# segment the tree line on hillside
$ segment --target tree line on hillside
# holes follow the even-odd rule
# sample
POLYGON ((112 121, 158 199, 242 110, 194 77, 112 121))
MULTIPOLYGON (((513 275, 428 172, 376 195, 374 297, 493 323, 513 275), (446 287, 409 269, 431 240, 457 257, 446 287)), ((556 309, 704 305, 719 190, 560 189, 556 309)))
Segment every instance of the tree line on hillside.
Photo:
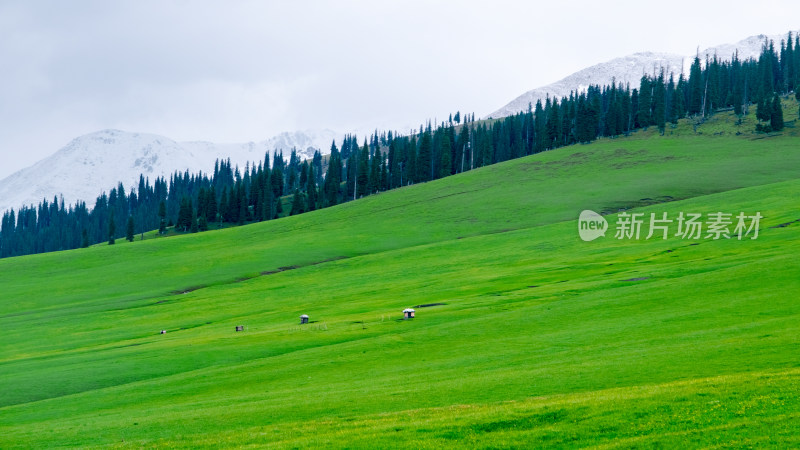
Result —
POLYGON ((667 126, 689 116, 699 122, 720 109, 731 109, 739 116, 747 114, 751 105, 756 105, 757 131, 779 131, 785 125, 779 96, 794 92, 800 101, 800 37, 790 35, 776 50, 774 42, 766 42, 759 57, 741 61, 735 53, 728 62, 716 57, 694 58, 688 76, 662 72, 643 75, 637 88, 615 83, 605 86, 595 85, 560 99, 548 98, 515 115, 496 120, 476 121, 474 115, 455 114, 435 127, 429 122, 410 135, 377 131, 360 145, 356 136, 346 135, 338 148, 334 140, 327 162, 318 151, 311 160, 301 161, 293 149, 287 161, 281 152, 267 153, 263 161, 240 170, 228 161, 217 161, 212 174, 175 173, 167 180, 159 177, 152 182, 141 175, 137 188, 126 190, 122 183, 97 197, 91 211, 83 201, 67 207, 59 198, 4 213, 0 227, 0 257, 73 249, 123 238, 133 241, 138 234, 157 229, 163 234, 171 227, 178 232, 199 232, 214 228, 263 221, 316 210, 399 187, 432 180, 575 143, 586 143, 598 138, 623 135, 655 125, 663 134, 667 126), (291 208, 285 212, 281 198, 291 196, 291 208))

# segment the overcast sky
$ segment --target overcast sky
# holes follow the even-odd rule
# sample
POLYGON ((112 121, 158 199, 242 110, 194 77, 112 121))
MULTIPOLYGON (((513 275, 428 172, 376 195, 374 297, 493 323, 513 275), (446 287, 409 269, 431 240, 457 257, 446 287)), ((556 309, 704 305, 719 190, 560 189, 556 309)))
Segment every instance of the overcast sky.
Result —
POLYGON ((762 33, 775 34, 799 27, 800 1, 721 2, 679 1, 661 2, 657 8, 641 1, 615 2, 450 1, 162 1, 0 1, 0 179, 51 154, 77 136, 106 128, 162 134, 177 140, 240 142, 263 140, 282 131, 326 128, 341 132, 379 127, 405 131, 429 118, 442 118, 457 110, 488 114, 527 90, 550 83, 590 65, 638 51, 661 51, 681 54, 762 33))

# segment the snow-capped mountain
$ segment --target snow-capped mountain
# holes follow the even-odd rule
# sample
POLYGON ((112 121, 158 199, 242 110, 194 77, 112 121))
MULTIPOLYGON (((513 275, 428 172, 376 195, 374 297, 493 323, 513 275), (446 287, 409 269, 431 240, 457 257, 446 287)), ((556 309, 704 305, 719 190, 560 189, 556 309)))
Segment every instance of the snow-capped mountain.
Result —
POLYGON ((630 55, 592 66, 577 72, 563 79, 549 85, 528 91, 501 108, 487 116, 493 118, 503 117, 515 114, 521 111, 526 111, 529 105, 535 105, 539 99, 543 104, 547 96, 560 99, 575 90, 582 91, 595 84, 604 85, 609 85, 613 82, 628 84, 636 88, 643 73, 652 73, 664 67, 667 72, 672 71, 680 73, 683 66, 683 57, 679 55, 660 53, 643 52, 630 55))
POLYGON ((544 103, 548 95, 552 98, 561 98, 576 90, 581 91, 592 85, 610 85, 613 81, 625 84, 630 83, 631 88, 637 88, 643 74, 658 74, 663 67, 665 74, 674 73, 676 77, 682 72, 688 74, 689 67, 697 54, 703 61, 706 55, 712 56, 716 54, 720 59, 727 60, 738 50, 739 59, 757 58, 761 51, 763 44, 768 40, 773 40, 777 48, 781 39, 786 39, 788 33, 770 36, 764 35, 752 36, 732 44, 722 44, 697 52, 693 52, 687 56, 667 53, 642 52, 615 59, 586 68, 551 84, 528 91, 485 117, 496 118, 508 116, 527 110, 529 104, 534 106, 539 99, 544 103))
POLYGON ((284 157, 288 158, 291 149, 296 148, 299 156, 304 159, 311 158, 316 149, 328 154, 332 140, 341 138, 334 132, 329 130, 282 133, 264 141, 239 144, 219 144, 207 142, 178 142, 159 135, 111 130, 103 130, 76 138, 54 154, 27 168, 21 170, 0 181, 0 212, 26 205, 37 204, 44 199, 52 201, 54 196, 63 197, 66 205, 74 204, 78 200, 86 201, 88 208, 94 207, 94 200, 103 190, 107 192, 122 182, 126 189, 137 186, 140 173, 152 181, 158 177, 168 177, 176 171, 212 172, 215 160, 230 158, 232 163, 242 168, 248 163, 262 161, 267 152, 283 151, 284 157))

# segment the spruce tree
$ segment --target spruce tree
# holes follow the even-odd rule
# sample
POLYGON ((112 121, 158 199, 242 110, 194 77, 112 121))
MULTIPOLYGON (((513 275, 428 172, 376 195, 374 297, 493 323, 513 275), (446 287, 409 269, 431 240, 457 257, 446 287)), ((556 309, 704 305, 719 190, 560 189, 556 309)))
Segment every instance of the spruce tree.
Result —
POLYGON ((191 227, 190 229, 191 233, 197 233, 199 230, 198 218, 195 212, 192 216, 191 221, 191 227))
POLYGON ((800 100, 800 33, 795 36, 793 63, 794 89, 797 100, 800 100))
POLYGON ((446 133, 441 140, 440 149, 441 160, 439 178, 450 176, 451 174, 452 167, 451 154, 451 145, 450 138, 446 133))
POLYGON ((664 78, 663 73, 655 80, 653 88, 654 95, 653 96, 653 122, 657 125, 659 132, 663 135, 665 131, 666 117, 666 98, 667 92, 664 78))
POLYGON ((421 137, 416 164, 417 175, 415 176, 416 181, 422 182, 431 180, 432 170, 432 140, 430 131, 425 131, 421 137))
POLYGON ((86 249, 89 245, 89 241, 88 232, 86 228, 83 228, 82 232, 82 236, 81 247, 86 249))
POLYGON ((178 219, 175 227, 185 232, 191 228, 192 224, 193 210, 192 206, 191 201, 188 196, 184 196, 181 200, 178 215, 178 219))
POLYGON ((368 193, 371 194, 376 193, 380 188, 380 180, 381 176, 380 171, 380 161, 383 159, 380 150, 376 147, 375 153, 370 162, 369 178, 368 185, 368 193))
POLYGON ((639 93, 639 107, 637 112, 636 123, 638 127, 646 128, 652 124, 652 111, 653 89, 653 85, 648 76, 644 75, 641 79, 639 93))
POLYGON ((113 209, 112 208, 110 215, 108 230, 108 244, 110 245, 114 245, 115 243, 115 239, 116 227, 114 219, 113 209))
POLYGON ((780 100, 776 93, 772 102, 772 107, 770 119, 770 124, 773 131, 781 131, 784 127, 784 122, 782 108, 780 100))
POLYGON ((756 116, 757 120, 762 121, 770 121, 772 113, 772 106, 765 97, 761 97, 758 101, 756 111, 756 116))
POLYGON ((132 215, 129 215, 127 222, 126 231, 126 238, 129 242, 133 242, 134 238, 134 220, 132 215))
POLYGON ((218 211, 217 207, 216 194, 213 185, 207 195, 206 200, 205 216, 206 221, 215 221, 217 216, 218 211))
POLYGON ((703 104, 704 86, 699 57, 696 56, 691 66, 688 83, 689 85, 689 101, 687 109, 689 115, 695 115, 702 112, 703 104))
POLYGON ((228 221, 228 203, 229 195, 227 185, 223 189, 221 197, 217 214, 219 221, 220 227, 223 222, 228 221))
POLYGON ((311 165, 308 170, 308 174, 305 187, 306 191, 307 202, 306 211, 313 211, 316 209, 317 201, 317 192, 315 180, 316 180, 314 173, 314 167, 315 166, 311 165))
POLYGON ((277 197, 276 199, 275 197, 275 219, 279 218, 280 214, 283 213, 283 203, 281 198, 277 197))
POLYGON ((291 216, 303 213, 303 205, 304 201, 298 189, 295 189, 293 196, 292 207, 290 212, 290 216, 291 216))
POLYGON ((166 203, 162 200, 159 205, 159 211, 158 215, 160 219, 159 226, 159 234, 163 235, 166 231, 166 203))
MULTIPOLYGON (((534 111, 534 153, 538 153, 545 150, 546 124, 546 116, 542 105, 541 100, 537 100, 534 111)), ((490 148, 491 143, 484 139, 482 152, 484 157, 483 159, 484 165, 491 164, 492 160, 490 148)))
POLYGON ((415 178, 417 173, 417 169, 416 164, 417 160, 416 139, 412 137, 404 141, 406 144, 405 153, 406 163, 401 169, 401 175, 400 186, 409 185, 415 182, 415 178))
POLYGON ((369 147, 365 138, 364 144, 360 151, 358 151, 356 180, 356 198, 362 197, 364 195, 369 194, 370 164, 369 151, 369 147))
POLYGON ((247 221, 251 220, 250 212, 248 205, 244 183, 240 183, 237 193, 238 198, 237 202, 239 207, 238 218, 237 224, 242 225, 247 221))

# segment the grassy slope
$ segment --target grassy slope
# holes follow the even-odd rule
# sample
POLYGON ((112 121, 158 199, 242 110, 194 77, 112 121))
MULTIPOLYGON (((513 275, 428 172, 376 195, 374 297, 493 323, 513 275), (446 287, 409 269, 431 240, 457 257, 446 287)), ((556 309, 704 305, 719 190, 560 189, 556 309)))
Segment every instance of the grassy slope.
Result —
POLYGON ((0 305, 0 445, 162 444, 181 445, 272 443, 289 446, 323 444, 438 446, 465 441, 475 445, 508 445, 536 439, 548 444, 604 444, 615 438, 631 445, 681 441, 695 444, 792 442, 792 419, 796 420, 799 363, 797 336, 800 307, 789 294, 800 289, 797 224, 782 228, 767 227, 797 219, 799 153, 796 138, 786 136, 755 140, 727 137, 630 138, 567 148, 380 195, 335 208, 273 222, 189 236, 0 261, 0 284, 7 300, 0 305), (644 211, 760 211, 766 216, 760 239, 753 241, 702 241, 694 247, 681 240, 623 242, 607 239, 585 244, 577 239, 574 218, 584 208, 609 211, 638 206, 644 211), (402 307, 438 301, 447 305, 420 309, 414 322, 398 321, 402 307), (295 317, 304 311, 318 322, 298 328, 295 317), (302 267, 262 276, 258 273, 294 265, 302 267), (209 286, 181 295, 169 294, 193 286, 209 286), (231 332, 238 323, 248 325, 247 333, 231 332), (642 205, 672 199, 687 199, 648 207, 642 205))

